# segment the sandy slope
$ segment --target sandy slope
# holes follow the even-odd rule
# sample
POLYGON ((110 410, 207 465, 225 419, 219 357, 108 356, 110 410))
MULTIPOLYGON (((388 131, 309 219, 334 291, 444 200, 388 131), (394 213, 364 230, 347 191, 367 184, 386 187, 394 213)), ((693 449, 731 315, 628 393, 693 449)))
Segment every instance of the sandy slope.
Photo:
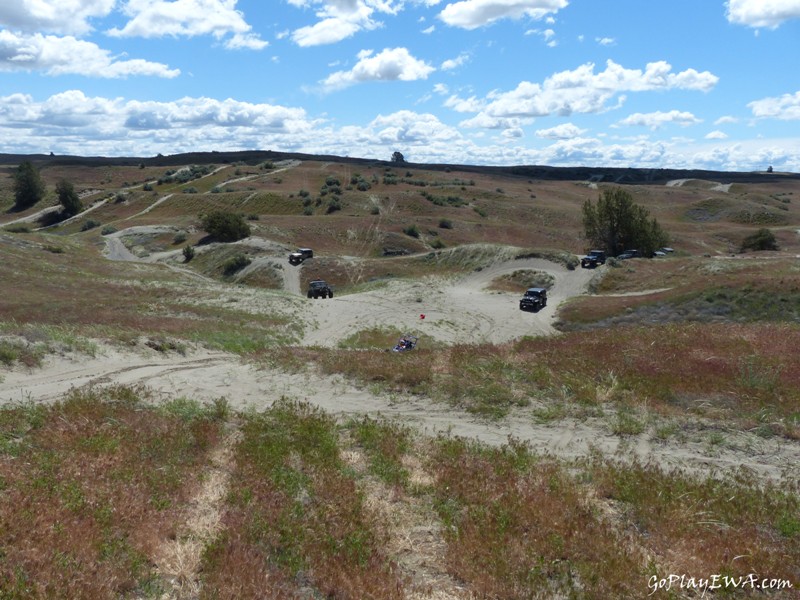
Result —
MULTIPOLYGON (((510 435, 529 442, 535 449, 565 457, 585 456, 593 447, 606 453, 652 461, 662 465, 707 471, 745 465, 756 475, 778 479, 783 469, 800 462, 800 444, 779 440, 765 440, 749 434, 727 433, 728 445, 712 450, 702 436, 676 441, 655 441, 651 432, 623 438, 610 433, 612 417, 579 420, 563 419, 550 424, 537 424, 528 409, 498 422, 486 422, 460 411, 419 396, 375 394, 336 377, 326 377, 315 372, 289 373, 247 365, 234 355, 197 349, 184 356, 175 353, 163 354, 142 345, 136 350, 102 346, 97 356, 49 356, 41 368, 30 370, 18 367, 0 370, 0 404, 26 400, 55 401, 73 388, 111 384, 146 385, 157 400, 185 397, 207 402, 224 396, 234 409, 265 408, 282 397, 308 401, 334 414, 378 414, 401 419, 429 433, 447 432, 496 444, 504 443, 510 435)), ((460 278, 432 278, 415 282, 394 281, 381 289, 322 300, 309 300, 299 294, 299 269, 284 269, 287 293, 248 290, 254 304, 264 308, 272 302, 291 303, 307 325, 303 344, 331 346, 355 332, 371 326, 394 327, 419 334, 421 344, 433 338, 446 343, 504 342, 526 335, 552 335, 552 321, 559 303, 583 292, 595 271, 579 269, 574 271, 538 258, 502 262, 460 278), (524 268, 548 271, 555 279, 547 307, 538 313, 525 313, 518 310, 518 295, 488 291, 485 287, 499 275, 524 268)), ((128 253, 117 234, 106 237, 108 257, 124 261, 145 260, 128 253)))

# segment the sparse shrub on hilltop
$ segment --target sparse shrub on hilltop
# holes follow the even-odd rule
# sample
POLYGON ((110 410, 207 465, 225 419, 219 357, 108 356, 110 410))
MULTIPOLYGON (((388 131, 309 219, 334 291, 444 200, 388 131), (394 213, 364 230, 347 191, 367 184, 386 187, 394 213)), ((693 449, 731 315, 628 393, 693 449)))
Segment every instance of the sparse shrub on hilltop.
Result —
POLYGON ((656 220, 649 217, 649 211, 633 202, 633 197, 629 192, 621 188, 609 188, 603 190, 596 204, 587 199, 583 206, 583 220, 584 236, 594 248, 604 250, 613 257, 628 249, 637 249, 645 256, 651 255, 653 251, 668 244, 669 237, 656 220))
POLYGON ((46 189, 39 172, 30 161, 24 161, 18 167, 14 175, 14 186, 15 208, 18 210, 23 210, 34 205, 44 198, 46 189))
POLYGON ((251 264, 252 260, 244 255, 239 254, 233 257, 225 263, 223 270, 225 276, 231 276, 245 267, 251 264))
POLYGON ((59 202, 62 206, 62 215, 66 218, 76 215, 83 210, 82 204, 74 188, 73 184, 63 178, 56 184, 56 191, 58 196, 59 202))
POLYGON ((418 238, 420 237, 420 231, 416 224, 411 225, 403 228, 403 232, 407 235, 411 237, 418 238))
POLYGON ((745 252, 749 250, 756 251, 761 251, 778 250, 779 248, 774 234, 768 228, 761 228, 756 232, 745 238, 741 245, 741 252, 745 252))
POLYGON ((215 211, 202 216, 202 227, 211 237, 220 242, 233 242, 250 236, 251 232, 249 226, 241 214, 232 213, 224 211, 215 211))

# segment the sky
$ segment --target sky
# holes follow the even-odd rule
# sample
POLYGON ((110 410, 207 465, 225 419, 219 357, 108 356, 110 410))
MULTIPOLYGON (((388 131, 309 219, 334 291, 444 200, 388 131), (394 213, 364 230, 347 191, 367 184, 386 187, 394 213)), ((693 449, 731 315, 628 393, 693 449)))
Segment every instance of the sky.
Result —
POLYGON ((734 171, 800 171, 800 0, 0 0, 0 153, 146 157, 200 151, 271 150, 389 160, 396 151, 409 162, 512 166, 527 165, 695 169, 734 171))

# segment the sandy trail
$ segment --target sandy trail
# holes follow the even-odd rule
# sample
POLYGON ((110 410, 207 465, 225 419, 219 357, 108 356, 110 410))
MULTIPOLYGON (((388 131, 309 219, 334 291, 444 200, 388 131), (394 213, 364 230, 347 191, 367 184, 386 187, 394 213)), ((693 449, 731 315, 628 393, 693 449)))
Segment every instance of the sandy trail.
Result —
POLYGON ((362 329, 391 326, 421 336, 421 344, 426 336, 448 343, 501 343, 524 336, 548 335, 554 333, 552 325, 558 304, 569 297, 583 293, 594 272, 583 270, 568 271, 565 267, 542 259, 522 259, 502 262, 460 279, 429 278, 416 282, 393 282, 379 290, 310 302, 305 310, 312 325, 304 340, 307 345, 333 346, 352 333, 362 329), (537 313, 524 313, 519 310, 519 294, 490 291, 485 288, 497 277, 521 269, 532 269, 553 274, 556 283, 550 291, 547 307, 537 313))
MULTIPOLYGON (((369 415, 396 418, 428 434, 448 433, 494 444, 504 444, 510 436, 528 442, 534 450, 567 458, 586 457, 594 447, 605 454, 653 462, 668 468, 677 467, 710 472, 746 465, 756 476, 778 479, 783 471, 800 462, 800 444, 780 439, 762 439, 747 433, 725 432, 729 442, 724 448, 711 448, 699 433, 696 439, 658 440, 651 431, 635 436, 619 436, 612 433, 613 414, 579 420, 564 418, 547 425, 533 421, 531 410, 522 409, 501 421, 485 421, 462 411, 417 395, 373 393, 341 378, 319 375, 312 366, 299 374, 255 367, 230 354, 197 349, 185 356, 174 353, 160 353, 145 346, 136 351, 103 345, 97 356, 48 356, 41 368, 30 370, 23 368, 3 369, 0 384, 0 403, 60 400, 71 388, 116 384, 148 387, 157 401, 185 397, 207 402, 224 397, 235 410, 263 410, 282 397, 309 402, 335 415, 369 415)), ((554 334, 552 323, 559 303, 583 292, 596 271, 580 269, 572 271, 543 259, 504 260, 460 278, 430 278, 418 281, 393 281, 381 289, 327 299, 310 300, 298 294, 301 268, 283 267, 287 291, 248 290, 254 310, 267 310, 279 304, 291 304, 306 326, 302 345, 333 346, 355 332, 370 327, 393 327, 419 334, 421 346, 429 339, 447 343, 501 343, 522 337, 554 334), (521 268, 549 272, 555 279, 546 308, 537 313, 520 312, 517 295, 485 289, 493 279, 521 268)), ((138 258, 126 250, 120 239, 129 229, 106 237, 106 256, 115 260, 151 262, 159 257, 138 258)), ((205 284, 212 295, 217 283, 205 284)))
POLYGON ((130 386, 143 385, 152 391, 155 402, 183 397, 205 402, 225 397, 234 410, 263 410, 282 398, 309 402, 337 416, 366 415, 398 419, 428 435, 444 433, 478 440, 493 445, 504 444, 510 436, 529 443, 535 451, 569 459, 584 457, 596 448, 606 455, 655 463, 667 468, 681 468, 702 472, 716 472, 742 466, 749 468, 755 476, 776 480, 800 460, 800 444, 780 439, 764 439, 752 434, 727 432, 727 447, 711 449, 705 439, 659 440, 650 431, 637 436, 617 436, 610 431, 614 415, 578 420, 567 418, 548 424, 534 421, 529 411, 522 409, 501 420, 483 420, 451 406, 434 402, 424 397, 407 394, 372 393, 337 376, 324 376, 311 368, 301 373, 288 373, 243 363, 238 357, 220 352, 198 351, 189 355, 163 354, 147 348, 134 352, 104 346, 97 357, 48 357, 42 368, 30 370, 19 367, 4 371, 0 389, 0 404, 28 401, 50 402, 60 399, 73 388, 117 384, 130 386))

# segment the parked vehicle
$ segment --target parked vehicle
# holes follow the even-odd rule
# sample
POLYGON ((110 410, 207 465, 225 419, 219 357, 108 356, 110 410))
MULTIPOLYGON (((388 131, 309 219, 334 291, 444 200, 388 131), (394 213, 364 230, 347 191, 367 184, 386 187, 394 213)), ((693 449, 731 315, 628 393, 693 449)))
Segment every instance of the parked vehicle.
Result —
POLYGON ((581 268, 595 268, 599 265, 605 264, 606 260, 606 253, 601 250, 591 250, 587 255, 581 258, 581 268))
POLYGON ((545 288, 540 288, 536 287, 527 289, 524 294, 519 303, 520 310, 527 311, 537 312, 546 306, 547 302, 547 292, 545 288))
POLYGON ((329 284, 323 280, 319 279, 317 280, 312 280, 309 284, 307 292, 307 297, 316 299, 319 298, 333 298, 333 291, 329 284))
POLYGON ((392 351, 397 352, 403 352, 407 351, 412 350, 416 347, 418 341, 418 337, 408 334, 406 334, 401 337, 396 345, 392 349, 392 351))
POLYGON ((627 250, 618 255, 616 258, 620 260, 635 258, 641 257, 638 250, 633 249, 631 250, 627 250))
POLYGON ((313 250, 309 248, 300 248, 295 251, 289 254, 289 264, 296 265, 300 264, 306 260, 313 257, 313 250))

